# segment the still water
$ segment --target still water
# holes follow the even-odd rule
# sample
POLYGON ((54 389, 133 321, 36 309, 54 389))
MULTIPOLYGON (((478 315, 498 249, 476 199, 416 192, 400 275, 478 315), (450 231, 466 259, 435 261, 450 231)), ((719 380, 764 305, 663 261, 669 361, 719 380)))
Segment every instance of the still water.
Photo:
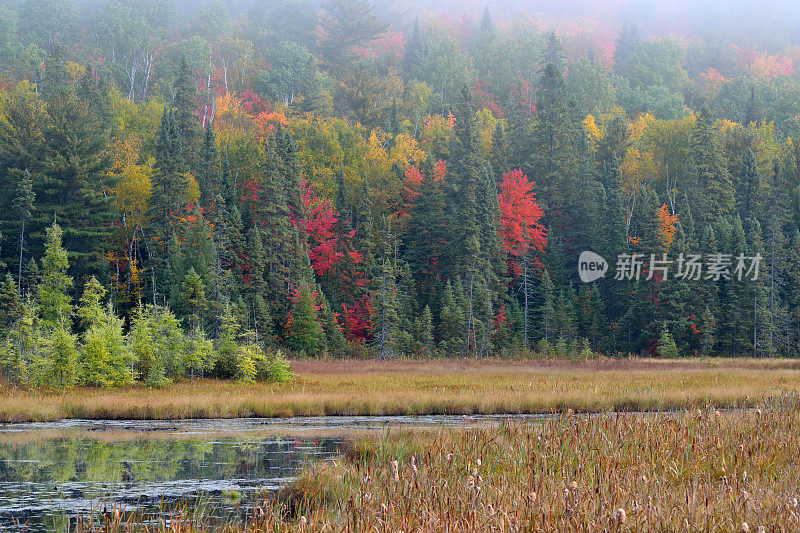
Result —
POLYGON ((306 464, 336 456, 345 436, 369 432, 379 433, 387 428, 419 428, 497 423, 499 417, 398 416, 394 417, 302 417, 287 419, 186 420, 182 421, 112 421, 68 420, 56 422, 0 425, 0 531, 40 531, 65 530, 76 516, 101 511, 105 507, 137 512, 155 521, 164 519, 180 502, 207 522, 244 519, 261 496, 290 482, 306 464))

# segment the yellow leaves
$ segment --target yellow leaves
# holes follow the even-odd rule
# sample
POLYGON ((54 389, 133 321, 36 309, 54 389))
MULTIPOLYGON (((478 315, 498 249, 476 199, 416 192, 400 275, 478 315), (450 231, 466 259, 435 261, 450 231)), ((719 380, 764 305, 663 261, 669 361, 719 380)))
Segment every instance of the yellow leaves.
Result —
POLYGON ((637 116, 629 125, 629 132, 632 142, 635 143, 644 136, 645 132, 657 121, 654 115, 650 113, 645 113, 637 116))
POLYGON ((152 177, 153 171, 152 166, 154 162, 151 158, 145 165, 128 165, 121 169, 120 178, 115 189, 117 206, 124 214, 124 222, 127 227, 142 228, 146 222, 152 190, 152 177))
POLYGON ((85 67, 77 63, 71 62, 66 62, 65 69, 71 82, 75 83, 74 82, 83 77, 86 73, 85 67))
POLYGON ((739 123, 728 119, 723 119, 718 122, 719 128, 723 136, 727 135, 733 132, 743 126, 739 123))
POLYGON ((431 153, 436 157, 444 157, 449 155, 449 145, 454 129, 454 119, 451 119, 452 113, 447 119, 438 113, 434 115, 430 115, 424 120, 422 130, 422 143, 423 147, 426 151, 431 153))
POLYGON ((397 165, 402 169, 406 169, 411 166, 419 166, 424 160, 426 156, 425 152, 421 149, 417 140, 413 137, 409 135, 400 133, 394 138, 394 145, 389 154, 389 158, 392 163, 397 165))
POLYGON ((141 145, 141 141, 137 138, 133 137, 127 138, 118 138, 113 140, 109 147, 109 151, 111 156, 111 167, 108 172, 111 174, 121 174, 128 167, 136 165, 138 163, 141 145))
POLYGON ((623 160, 620 165, 624 179, 624 189, 630 194, 639 189, 640 185, 656 176, 656 167, 654 159, 654 155, 652 151, 642 151, 633 147, 628 149, 623 160))
POLYGON ((602 140, 603 136, 602 132, 593 115, 589 114, 582 123, 585 131, 588 137, 590 149, 594 152, 596 152, 599 141, 602 140))
POLYGON ((486 157, 491 153, 493 142, 493 136, 499 120, 495 118, 491 111, 487 109, 482 109, 477 111, 476 116, 476 124, 481 144, 481 149, 482 155, 486 157))
POLYGON ((388 172, 391 168, 391 164, 387 152, 384 148, 384 144, 390 136, 378 129, 374 129, 371 133, 367 143, 366 163, 367 168, 388 172))
POLYGON ((216 98, 214 108, 214 117, 216 118, 225 115, 230 114, 235 116, 242 112, 240 100, 231 94, 226 92, 225 94, 216 98))
POLYGON ((201 194, 200 187, 198 182, 194 176, 188 174, 183 176, 186 182, 186 189, 184 198, 186 202, 190 205, 196 205, 200 198, 201 194))

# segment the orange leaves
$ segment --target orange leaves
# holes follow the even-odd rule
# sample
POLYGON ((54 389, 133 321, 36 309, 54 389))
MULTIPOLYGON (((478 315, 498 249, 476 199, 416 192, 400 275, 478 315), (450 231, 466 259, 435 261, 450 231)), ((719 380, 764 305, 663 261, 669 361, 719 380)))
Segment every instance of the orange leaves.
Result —
POLYGON ((447 172, 447 164, 443 159, 439 159, 435 165, 433 170, 434 176, 434 181, 445 181, 447 172))
POLYGON ((663 204, 657 213, 658 223, 658 228, 661 241, 665 249, 669 249, 673 242, 676 229, 675 225, 678 219, 678 214, 671 214, 667 205, 663 204))
POLYGON ((276 112, 261 112, 255 119, 255 123, 257 126, 257 136, 259 140, 263 142, 271 134, 276 131, 278 126, 284 126, 288 125, 288 120, 285 114, 276 112))

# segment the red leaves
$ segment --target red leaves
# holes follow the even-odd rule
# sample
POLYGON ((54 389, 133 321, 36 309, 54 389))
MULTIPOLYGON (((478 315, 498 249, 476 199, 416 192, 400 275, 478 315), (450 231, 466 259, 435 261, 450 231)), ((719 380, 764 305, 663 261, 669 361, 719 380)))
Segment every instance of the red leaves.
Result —
POLYGON ((372 325, 372 317, 374 312, 371 306, 369 295, 366 295, 356 301, 349 307, 344 303, 342 303, 343 312, 341 316, 343 317, 343 329, 347 339, 353 342, 357 342, 362 343, 368 340, 372 325))
MULTIPOLYGON (((308 238, 309 248, 309 255, 313 269, 317 275, 322 275, 334 268, 340 259, 344 257, 343 245, 354 236, 355 231, 342 232, 339 223, 339 214, 329 200, 320 198, 314 194, 310 185, 305 184, 303 194, 303 201, 309 215, 306 219, 297 221, 297 225, 308 238), (340 239, 346 242, 341 244, 340 239)), ((355 259, 351 254, 351 258, 355 259)))
POLYGON ((521 268, 518 261, 532 246, 541 253, 547 245, 547 238, 546 229, 538 222, 544 215, 543 211, 536 201, 532 188, 533 184, 519 168, 504 174, 498 199, 501 211, 501 227, 500 232, 504 249, 509 255, 509 269, 517 275, 521 274, 521 268))
POLYGON ((251 89, 245 89, 240 96, 242 105, 249 116, 254 118, 263 113, 267 113, 271 111, 269 104, 269 102, 250 90, 251 89))
POLYGON ((504 118, 505 113, 499 103, 497 95, 493 92, 489 92, 490 86, 490 82, 475 80, 472 87, 475 103, 480 108, 484 108, 489 110, 495 118, 504 118))
POLYGON ((412 165, 405 170, 404 189, 402 195, 402 204, 396 214, 397 218, 401 220, 407 218, 410 214, 414 207, 416 199, 420 194, 420 190, 423 180, 423 175, 416 166, 412 165))

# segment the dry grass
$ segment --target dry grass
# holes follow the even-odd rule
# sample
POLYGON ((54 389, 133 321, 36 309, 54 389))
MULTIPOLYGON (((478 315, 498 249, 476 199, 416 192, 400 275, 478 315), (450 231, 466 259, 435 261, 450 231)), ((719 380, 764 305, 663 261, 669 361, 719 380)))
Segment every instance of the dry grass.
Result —
POLYGON ((659 416, 624 414, 575 417, 563 416, 538 425, 504 425, 497 429, 454 430, 428 434, 408 433, 390 435, 378 442, 367 440, 338 463, 329 463, 306 472, 293 488, 292 500, 295 513, 287 528, 305 521, 307 531, 748 531, 800 531, 800 460, 800 408, 794 399, 757 410, 718 412, 712 408, 659 416))
POLYGON ((157 419, 304 416, 308 415, 332 415, 518 413, 557 412, 571 408, 577 411, 678 409, 694 403, 710 403, 719 407, 740 404, 749 396, 753 401, 789 392, 800 392, 800 360, 693 360, 604 359, 584 363, 453 360, 414 361, 294 361, 294 368, 300 379, 287 385, 241 384, 209 380, 178 384, 155 390, 139 387, 117 390, 79 389, 56 393, 0 391, 0 421, 38 421, 64 418, 157 419))
MULTIPOLYGON (((611 532, 634 531, 719 531, 723 532, 800 531, 800 460, 800 405, 795 398, 781 398, 755 409, 720 412, 708 407, 661 415, 605 414, 594 416, 560 416, 538 424, 506 424, 494 428, 398 433, 360 442, 341 458, 306 470, 297 482, 276 500, 264 502, 244 524, 228 526, 227 531, 301 531, 305 533, 329 531, 576 531, 611 532)), ((171 531, 206 531, 207 525, 176 520, 171 531)), ((102 526, 103 531, 126 531, 124 516, 102 526)), ((101 531, 96 527, 84 525, 81 531, 101 531)))

